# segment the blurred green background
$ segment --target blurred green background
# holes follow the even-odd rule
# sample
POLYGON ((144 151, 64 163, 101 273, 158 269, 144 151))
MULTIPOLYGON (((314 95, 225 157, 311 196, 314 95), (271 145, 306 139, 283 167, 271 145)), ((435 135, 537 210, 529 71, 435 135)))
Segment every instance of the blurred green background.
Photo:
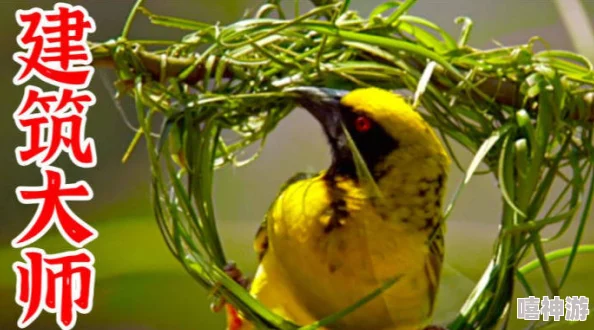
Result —
MULTIPOLYGON (((90 202, 69 204, 76 213, 99 230, 100 237, 86 247, 96 256, 97 280, 93 312, 79 316, 76 329, 135 330, 180 329, 223 329, 223 315, 209 312, 206 291, 190 278, 169 253, 159 234, 148 198, 148 166, 143 144, 137 148, 127 164, 121 164, 121 158, 134 133, 125 126, 112 98, 112 72, 97 70, 90 88, 97 97, 97 104, 89 110, 86 135, 95 138, 99 163, 94 169, 78 169, 62 156, 55 165, 65 169, 68 183, 85 179, 94 190, 95 198, 90 202)), ((329 163, 328 151, 317 124, 303 112, 296 111, 284 120, 268 140, 262 155, 257 161, 241 168, 225 168, 216 173, 215 192, 217 214, 227 254, 236 261, 245 273, 253 274, 257 260, 251 249, 252 236, 282 182, 296 171, 322 169, 329 163)), ((15 161, 14 148, 24 144, 25 136, 14 125, 12 114, 20 102, 24 88, 11 85, 12 78, 18 69, 11 56, 17 49, 15 38, 20 31, 14 19, 15 10, 37 6, 50 10, 53 1, 0 1, 1 72, 5 73, 0 91, 6 116, 0 122, 0 151, 3 156, 0 166, 0 330, 14 329, 21 310, 14 302, 15 276, 11 268, 12 263, 21 260, 19 251, 10 247, 10 241, 26 226, 36 207, 19 204, 14 193, 16 186, 36 186, 42 184, 39 169, 34 166, 19 167, 15 161)), ((424 0, 415 5, 411 13, 432 20, 457 37, 459 29, 453 22, 457 16, 469 16, 476 22, 469 43, 476 48, 494 48, 494 40, 507 45, 525 42, 534 35, 542 36, 552 48, 577 50, 594 61, 592 30, 594 22, 594 0, 582 1, 588 23, 577 28, 579 34, 574 44, 555 2, 550 0, 502 1, 447 0, 424 0)), ((497 229, 501 202, 495 183, 489 175, 475 178, 461 197, 448 225, 446 259, 448 264, 439 302, 437 319, 446 319, 459 308, 488 263, 497 229)), ((148 0, 145 5, 154 12, 209 22, 230 23, 240 18, 246 8, 256 8, 260 2, 243 0, 172 0, 168 1, 148 0)), ((97 32, 90 36, 90 40, 101 41, 117 37, 133 4, 130 0, 71 2, 84 5, 96 22, 97 32)), ((563 291, 562 295, 584 295, 594 298, 594 285, 591 280, 593 255, 577 257, 572 276, 563 291)), ((141 16, 132 29, 131 38, 173 39, 181 37, 182 32, 153 27, 141 16)), ((52 253, 71 249, 53 228, 42 240, 34 244, 52 253)), ((43 314, 30 329, 57 329, 54 315, 43 314)), ((351 6, 365 14, 383 0, 353 0, 351 6)), ((548 248, 561 248, 570 244, 575 228, 566 235, 567 239, 554 242, 548 248)), ((566 22, 581 24, 579 14, 566 7, 566 22)), ((453 167, 449 193, 461 179, 461 172, 453 167)), ((570 329, 594 329, 594 314, 589 321, 575 325, 570 329)), ((583 242, 594 243, 593 223, 588 225, 583 242)), ((120 105, 133 117, 130 100, 124 98, 120 105)), ((537 271, 528 277, 535 283, 542 283, 542 274, 537 271)), ((463 164, 468 164, 472 156, 458 149, 463 164)), ((511 329, 523 329, 528 322, 513 321, 511 329)), ((558 276, 564 263, 560 261, 553 264, 558 276)), ((560 0, 561 6, 568 6, 571 1, 560 0)), ((303 9, 310 8, 308 1, 303 0, 303 9)), ((516 295, 525 296, 519 286, 516 295)), ((545 286, 536 284, 542 294, 545 286)), ((292 8, 292 0, 284 3, 292 8)))

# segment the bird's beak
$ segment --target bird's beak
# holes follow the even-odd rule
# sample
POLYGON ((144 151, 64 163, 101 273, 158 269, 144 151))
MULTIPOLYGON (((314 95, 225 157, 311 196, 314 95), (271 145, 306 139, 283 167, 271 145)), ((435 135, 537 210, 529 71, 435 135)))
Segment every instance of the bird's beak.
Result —
POLYGON ((341 101, 342 97, 346 95, 348 91, 311 87, 297 87, 284 90, 292 93, 302 107, 312 114, 321 125, 330 145, 332 154, 332 164, 330 172, 336 171, 353 172, 354 170, 353 154, 347 142, 347 138, 342 126, 341 101))
POLYGON ((320 123, 331 142, 339 138, 341 131, 340 99, 349 91, 338 90, 326 88, 308 87, 292 87, 284 90, 295 95, 299 104, 305 109, 320 123))

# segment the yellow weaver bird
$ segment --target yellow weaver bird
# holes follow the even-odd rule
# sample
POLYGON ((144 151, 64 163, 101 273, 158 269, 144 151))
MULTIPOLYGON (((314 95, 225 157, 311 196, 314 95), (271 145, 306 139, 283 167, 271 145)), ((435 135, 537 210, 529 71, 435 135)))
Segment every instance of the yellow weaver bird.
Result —
MULTIPOLYGON (((310 87, 300 87, 289 90, 297 95, 299 103, 320 122, 331 148, 332 162, 328 169, 316 175, 297 175, 287 183, 270 209, 256 237, 255 248, 259 256, 260 264, 250 289, 251 294, 274 312, 299 325, 306 325, 349 307, 395 277, 397 281, 380 295, 326 328, 330 329, 409 330, 424 329, 430 321, 436 298, 443 258, 443 231, 441 206, 449 165, 449 158, 441 143, 429 125, 401 96, 376 88, 358 89, 350 92, 310 87), (367 184, 360 167, 363 162, 373 184, 367 184)), ((228 306, 229 330, 243 330, 255 328, 228 306)))

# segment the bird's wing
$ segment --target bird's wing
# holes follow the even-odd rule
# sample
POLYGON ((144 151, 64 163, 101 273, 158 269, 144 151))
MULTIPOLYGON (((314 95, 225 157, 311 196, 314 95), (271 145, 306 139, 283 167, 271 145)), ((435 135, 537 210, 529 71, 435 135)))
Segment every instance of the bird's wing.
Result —
MULTIPOLYGON (((268 237, 267 227, 268 217, 269 211, 262 222, 259 227, 256 234, 254 242, 254 249, 258 256, 260 262, 267 251, 269 242, 268 237)), ((288 187, 296 182, 309 179, 315 177, 319 175, 318 173, 298 172, 291 177, 281 186, 277 199, 288 187)))
POLYGON ((267 226, 267 222, 268 215, 266 215, 264 219, 260 225, 257 231, 254 242, 254 249, 258 256, 258 261, 261 262, 268 248, 269 241, 268 240, 267 226))

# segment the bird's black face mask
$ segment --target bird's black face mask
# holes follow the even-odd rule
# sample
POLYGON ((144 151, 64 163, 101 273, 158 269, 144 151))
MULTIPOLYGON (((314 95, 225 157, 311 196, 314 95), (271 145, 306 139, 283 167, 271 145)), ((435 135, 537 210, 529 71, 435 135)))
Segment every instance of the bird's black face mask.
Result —
POLYGON ((326 135, 332 151, 332 164, 327 173, 330 176, 344 176, 358 180, 353 151, 349 146, 348 140, 343 128, 346 128, 373 177, 377 182, 382 174, 375 170, 377 165, 391 152, 398 148, 398 141, 393 138, 377 123, 361 112, 356 112, 352 109, 341 104, 341 100, 349 91, 310 87, 298 87, 286 90, 297 94, 299 104, 315 117, 321 125, 326 135))

